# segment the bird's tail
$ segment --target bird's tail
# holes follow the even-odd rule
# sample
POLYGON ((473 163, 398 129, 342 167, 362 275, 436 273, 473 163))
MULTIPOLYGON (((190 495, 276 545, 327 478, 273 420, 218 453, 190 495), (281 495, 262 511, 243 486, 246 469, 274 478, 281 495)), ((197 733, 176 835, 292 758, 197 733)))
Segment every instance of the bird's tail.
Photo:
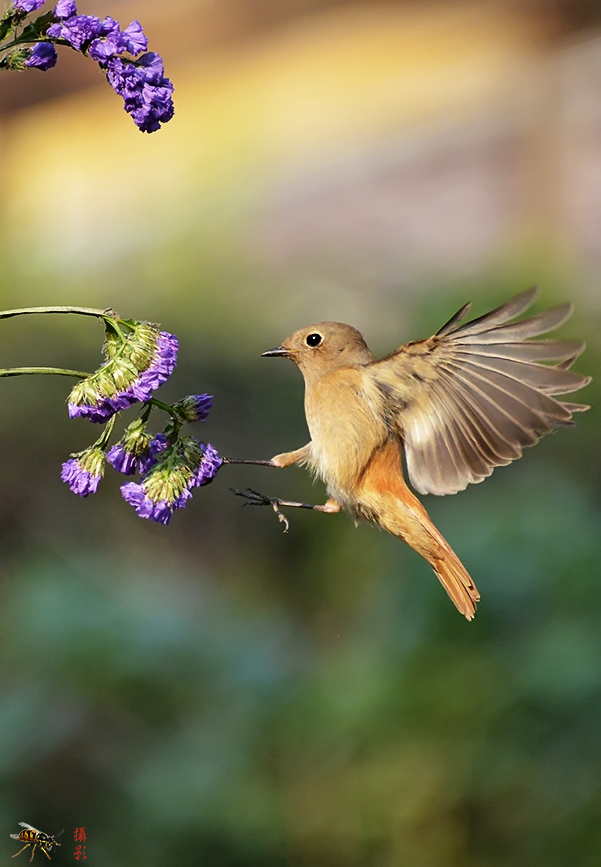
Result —
POLYGON ((475 616, 477 603, 480 599, 480 594, 471 577, 460 560, 426 514, 423 528, 439 543, 439 555, 423 554, 430 564, 438 578, 456 607, 469 621, 475 616))
POLYGON ((480 596, 477 588, 468 572, 453 550, 432 522, 423 506, 408 489, 403 499, 396 498, 394 505, 389 501, 383 514, 380 514, 378 522, 382 527, 400 538, 427 560, 457 609, 469 620, 473 619, 480 596))
POLYGON ((358 498, 358 513, 377 523, 384 529, 403 540, 429 562, 438 578, 458 610, 469 620, 473 620, 480 595, 471 577, 453 550, 432 522, 423 505, 405 484, 398 454, 392 447, 376 454, 362 480, 361 492, 358 498))

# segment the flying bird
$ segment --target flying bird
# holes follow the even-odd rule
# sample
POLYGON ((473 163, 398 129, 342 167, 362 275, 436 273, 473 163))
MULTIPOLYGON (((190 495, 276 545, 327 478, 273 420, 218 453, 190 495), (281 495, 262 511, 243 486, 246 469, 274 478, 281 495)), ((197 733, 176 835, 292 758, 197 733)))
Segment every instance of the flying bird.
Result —
MULTIPOLYGON (((338 322, 323 322, 300 329, 263 356, 289 358, 297 364, 305 379, 305 414, 312 441, 300 449, 276 455, 268 464, 277 467, 303 464, 326 483, 329 499, 325 505, 309 507, 328 512, 349 511, 356 520, 364 518, 403 540, 429 562, 457 609, 470 621, 481 596, 467 570, 430 519, 423 505, 405 484, 401 457, 404 452, 410 484, 420 494, 451 495, 487 478, 497 466, 506 465, 522 456, 522 450, 559 426, 571 425, 572 414, 589 409, 586 405, 560 400, 556 397, 586 387, 591 378, 569 370, 586 345, 580 340, 531 340, 561 326, 573 312, 572 305, 565 303, 518 322, 513 321, 532 305, 539 291, 533 287, 488 313, 461 325, 472 305, 466 304, 431 338, 407 343, 381 359, 375 359, 358 329, 338 322)), ((255 504, 302 505, 269 498, 254 492, 255 504)))

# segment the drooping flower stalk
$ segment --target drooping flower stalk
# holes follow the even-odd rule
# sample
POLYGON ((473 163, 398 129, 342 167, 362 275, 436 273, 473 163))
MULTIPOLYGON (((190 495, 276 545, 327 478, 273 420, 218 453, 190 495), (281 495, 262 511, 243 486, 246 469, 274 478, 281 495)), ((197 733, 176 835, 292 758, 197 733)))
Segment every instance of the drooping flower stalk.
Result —
POLYGON ((104 362, 94 373, 45 366, 0 369, 0 377, 39 373, 71 376, 79 379, 68 400, 69 416, 107 423, 98 440, 89 448, 74 454, 63 464, 61 478, 76 495, 84 497, 97 492, 107 464, 125 475, 141 474, 140 483, 132 482, 122 486, 122 494, 140 516, 166 525, 176 510, 182 508, 192 496, 192 489, 210 483, 224 462, 213 446, 181 433, 184 424, 206 421, 212 406, 212 396, 207 394, 188 395, 172 405, 155 398, 154 391, 168 379, 176 366, 178 343, 174 335, 160 330, 159 326, 133 319, 123 320, 115 311, 78 307, 37 307, 0 311, 0 320, 35 313, 74 313, 102 319, 105 325, 104 362), (119 440, 110 447, 112 431, 118 414, 137 402, 141 404, 140 416, 128 426, 119 440), (152 433, 147 429, 152 408, 168 413, 169 420, 162 433, 152 433))
POLYGON ((19 70, 30 68, 46 71, 57 63, 56 45, 68 46, 97 62, 113 89, 124 101, 124 107, 142 132, 155 132, 174 115, 173 84, 164 74, 163 61, 157 53, 147 51, 148 40, 139 21, 134 20, 122 31, 118 21, 109 16, 102 19, 92 15, 78 15, 75 0, 59 0, 52 12, 48 12, 33 20, 28 20, 27 16, 41 8, 46 0, 15 0, 0 21, 0 68, 19 70), (14 37, 2 46, 7 36, 14 37))

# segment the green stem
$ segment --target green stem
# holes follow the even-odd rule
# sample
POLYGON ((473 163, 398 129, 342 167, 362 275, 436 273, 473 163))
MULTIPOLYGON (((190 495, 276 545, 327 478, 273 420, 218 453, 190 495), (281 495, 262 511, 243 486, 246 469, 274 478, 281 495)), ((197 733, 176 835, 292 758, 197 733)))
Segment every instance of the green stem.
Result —
POLYGON ((16 46, 21 45, 51 41, 53 44, 73 48, 68 41, 60 39, 50 39, 43 34, 39 34, 35 36, 26 35, 23 39, 23 33, 21 36, 6 44, 0 44, 0 51, 4 51, 16 46))
POLYGON ((173 412, 173 407, 153 397, 149 399, 148 403, 155 406, 160 409, 161 409, 169 414, 173 417, 174 413, 173 412))
POLYGON ((12 309, 0 311, 0 319, 12 318, 13 316, 40 313, 59 313, 64 314, 73 313, 83 315, 94 316, 98 318, 114 320, 117 316, 114 311, 109 309, 102 310, 94 308, 70 306, 46 306, 44 307, 31 307, 12 309))
POLYGON ((0 377, 6 377, 22 375, 37 374, 50 374, 70 376, 81 378, 86 378, 92 375, 86 372, 58 368, 44 367, 23 367, 21 368, 16 368, 0 369, 0 377))
POLYGON ((109 441, 116 419, 117 415, 115 413, 109 420, 103 432, 99 438, 94 445, 104 450, 109 441))

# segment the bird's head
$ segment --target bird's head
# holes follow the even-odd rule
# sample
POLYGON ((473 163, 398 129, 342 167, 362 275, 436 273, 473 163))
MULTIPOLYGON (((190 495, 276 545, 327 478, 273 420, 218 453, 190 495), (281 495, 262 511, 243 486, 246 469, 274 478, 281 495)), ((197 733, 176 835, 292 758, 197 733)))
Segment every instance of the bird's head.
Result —
POLYGON ((372 361, 373 357, 360 332, 351 326, 335 322, 322 322, 298 330, 285 340, 280 346, 262 353, 262 357, 288 357, 297 364, 306 378, 318 378, 334 370, 361 366, 372 361))

